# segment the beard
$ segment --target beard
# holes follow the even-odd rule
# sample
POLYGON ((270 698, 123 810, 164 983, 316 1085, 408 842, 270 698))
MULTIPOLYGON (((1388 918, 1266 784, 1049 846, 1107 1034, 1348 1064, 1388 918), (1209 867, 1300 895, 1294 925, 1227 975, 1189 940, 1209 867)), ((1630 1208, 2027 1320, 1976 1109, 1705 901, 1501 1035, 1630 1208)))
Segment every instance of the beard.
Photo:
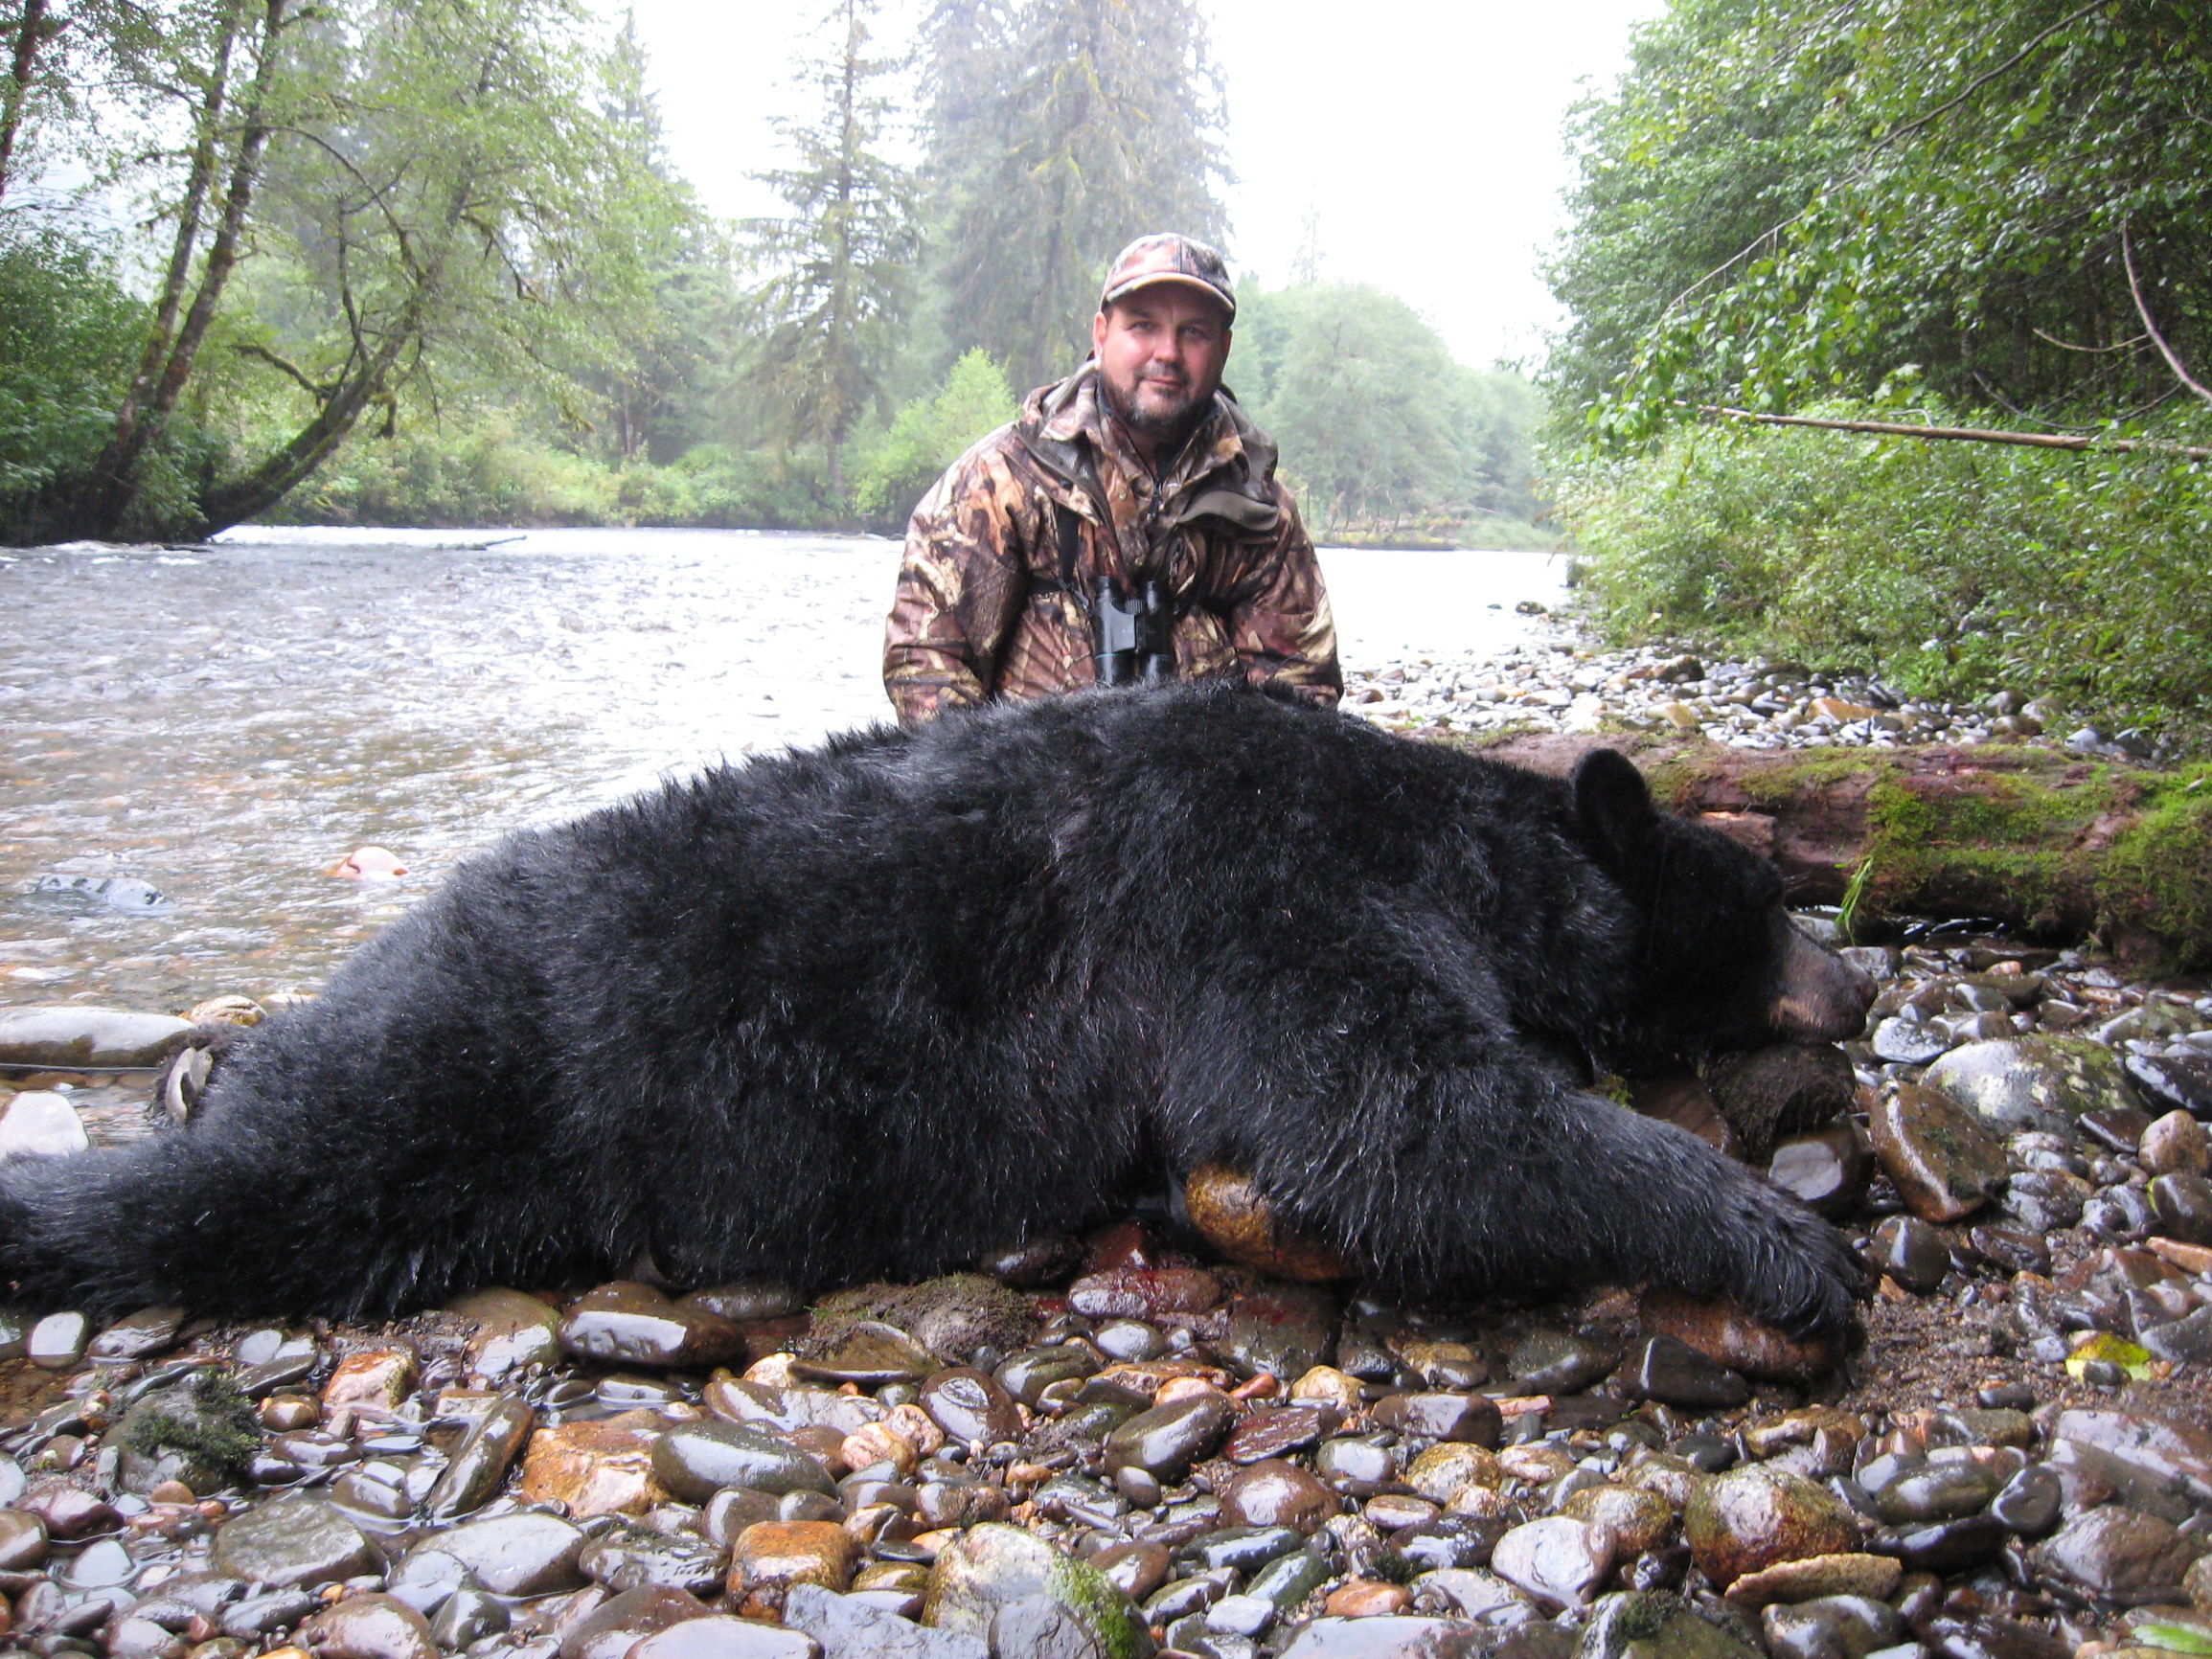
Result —
POLYGON ((1202 417, 1211 398, 1200 398, 1194 382, 1140 379, 1127 398, 1102 375, 1101 382, 1113 414, 1132 432, 1157 443, 1187 437, 1202 417))

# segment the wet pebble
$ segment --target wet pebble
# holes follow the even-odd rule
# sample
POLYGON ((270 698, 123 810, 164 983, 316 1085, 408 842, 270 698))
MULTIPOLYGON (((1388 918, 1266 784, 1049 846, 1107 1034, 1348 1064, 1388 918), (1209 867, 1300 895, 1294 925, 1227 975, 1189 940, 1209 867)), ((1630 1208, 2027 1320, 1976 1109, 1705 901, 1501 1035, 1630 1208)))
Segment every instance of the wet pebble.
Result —
POLYGON ((2118 1504, 2096 1508, 2075 1518, 2030 1552, 2037 1568, 2087 1594, 2132 1602, 2177 1600, 2189 1566, 2204 1552, 2200 1541, 2178 1533, 2172 1524, 2140 1510, 2118 1504))
POLYGON ((458 1298, 446 1305, 452 1313, 470 1322, 475 1327, 465 1350, 468 1371, 494 1381, 530 1366, 555 1363, 562 1352, 558 1333, 560 1323, 560 1312, 544 1302, 515 1290, 493 1286, 458 1298))
POLYGON ((1313 1285, 1271 1284, 1240 1294, 1231 1300, 1220 1348, 1224 1355, 1246 1372, 1266 1373, 1285 1381, 1306 1375, 1329 1353, 1338 1320, 1334 1295, 1313 1285))
POLYGON ((1605 1533, 1570 1516, 1558 1515, 1533 1521, 1506 1532, 1493 1549, 1490 1570, 1526 1592, 1549 1609, 1585 1606, 1611 1567, 1612 1542, 1605 1533))
POLYGON ((373 1594, 351 1598, 307 1621, 297 1633, 300 1644, 326 1659, 434 1659, 439 1650, 429 1624, 418 1610, 388 1595, 373 1594))
POLYGON ((673 1426, 654 1439, 650 1455, 653 1470, 672 1494, 690 1502, 703 1502, 724 1487, 741 1487, 774 1495, 806 1489, 833 1496, 835 1484, 826 1466, 767 1431, 745 1424, 705 1420, 673 1426))
POLYGON ((499 1595, 523 1597, 548 1594, 579 1587, 586 1580, 579 1563, 587 1537, 576 1525, 554 1514, 525 1512, 468 1522, 429 1537, 409 1557, 409 1567, 419 1556, 445 1556, 465 1570, 473 1585, 499 1595))
POLYGON ((1303 1534, 1311 1534, 1339 1509, 1337 1496, 1312 1474, 1291 1463, 1273 1458, 1245 1466, 1216 1489, 1222 1515, 1231 1525, 1260 1527, 1288 1526, 1303 1534))
POLYGON ((621 1659, 638 1641, 685 1622, 708 1616, 711 1610, 695 1597, 677 1590, 650 1587, 619 1593, 592 1607, 561 1630, 559 1659, 621 1659))
POLYGON ((1746 1574, 1783 1562, 1813 1557, 1856 1552, 1860 1533, 1849 1513, 1827 1489, 1802 1477, 1767 1466, 1752 1466, 1717 1475, 1694 1487, 1684 1515, 1684 1536, 1701 1572, 1723 1588, 1746 1574))
POLYGON ((278 1587, 315 1586, 376 1570, 380 1560, 375 1547, 356 1526, 327 1502, 309 1495, 283 1497, 228 1521, 217 1533, 212 1557, 213 1566, 239 1579, 278 1587))
POLYGON ((1157 1478, 1176 1480, 1197 1460, 1212 1453, 1222 1443, 1233 1420, 1235 1412, 1226 1398, 1217 1393, 1203 1393, 1164 1404, 1130 1418, 1106 1437, 1104 1454, 1107 1470, 1133 1466, 1157 1478))
POLYGON ((1022 1425, 1015 1400, 992 1376, 969 1366, 935 1371, 922 1385, 918 1403, 954 1440, 990 1445, 1017 1439, 1022 1425))
POLYGON ((24 1354, 34 1366, 45 1371, 56 1372, 71 1369, 83 1357, 89 1328, 85 1316, 74 1310, 48 1314, 32 1325, 25 1338, 24 1354))
POLYGON ((1923 1294, 1937 1289, 1950 1267, 1950 1249, 1941 1234, 1927 1223, 1910 1216, 1892 1216, 1881 1221, 1873 1234, 1869 1254, 1874 1266, 1912 1291, 1923 1294))
POLYGON ((641 1513, 668 1495, 655 1469, 656 1440, 628 1425, 587 1420, 538 1427, 528 1439, 517 1492, 531 1502, 559 1504, 571 1515, 581 1518, 616 1513, 641 1513))
POLYGON ((1371 1414, 1376 1424, 1427 1440, 1463 1442, 1494 1448, 1502 1437, 1502 1417, 1496 1405, 1485 1397, 1447 1392, 1389 1395, 1376 1403, 1371 1414))
POLYGON ((1874 1166, 1870 1148, 1848 1126, 1817 1130, 1778 1141, 1767 1165, 1767 1178, 1830 1220, 1842 1220, 1854 1214, 1864 1199, 1874 1166))
POLYGON ((1982 1207, 2009 1173, 2003 1144, 1969 1111, 1940 1092, 1910 1083, 1902 1083, 1878 1098, 1868 1119, 1876 1157, 1912 1212, 1924 1220, 1941 1223, 1958 1219, 1982 1207))
POLYGON ((1999 1135, 2037 1129, 2066 1135, 2083 1113, 2130 1104, 2132 1096, 2120 1059, 2109 1049, 2095 1042, 2038 1035, 1973 1043, 1958 1048, 1928 1068, 1922 1084, 1944 1095, 1999 1135))
POLYGON ((1254 1411, 1236 1426, 1222 1448, 1221 1456, 1237 1464, 1251 1464, 1316 1445, 1334 1421, 1336 1414, 1315 1407, 1296 1406, 1254 1411))
POLYGON ((2195 1245, 2212 1245, 2212 1183, 2202 1175, 2189 1172, 2175 1172, 2158 1175, 2150 1184, 2149 1193, 2154 1217, 2154 1228, 2160 1236, 2195 1245))
POLYGON ((1538 1331, 1522 1339, 1510 1353, 1505 1367, 1517 1385, 1530 1393, 1576 1393, 1604 1378, 1620 1361, 1622 1350, 1618 1341, 1600 1334, 1538 1331))
POLYGON ((994 1616, 1002 1609, 1034 1597, 1044 1597, 1074 1614, 1107 1652, 1142 1651, 1147 1640, 1135 1607, 1093 1568, 1053 1549, 1051 1545, 1015 1527, 985 1524, 963 1534, 940 1553, 933 1567, 923 1623, 938 1628, 988 1638, 994 1616))
POLYGON ((1771 1603, 1762 1613, 1762 1633, 1771 1659, 1865 1659, 1870 1652, 1894 1646, 1904 1631, 1897 1611, 1881 1600, 1860 1596, 1826 1596, 1795 1603, 1771 1603))
POLYGON ((578 1357, 614 1364, 680 1367, 709 1367, 743 1357, 744 1336, 733 1323, 699 1307, 683 1307, 648 1284, 617 1281, 595 1289, 569 1306, 560 1319, 557 1336, 563 1349, 578 1357))
POLYGON ((981 1636, 973 1633, 925 1627, 852 1596, 841 1596, 812 1584, 794 1584, 787 1593, 785 1614, 787 1626, 818 1642, 826 1653, 837 1659, 990 1659, 990 1648, 981 1636))
POLYGON ((424 1500, 425 1512, 432 1520, 447 1521, 482 1507, 497 1489, 535 1426, 536 1413, 524 1399, 505 1396, 481 1417, 439 1477, 424 1500))
POLYGON ((824 1345, 820 1352, 792 1365, 797 1375, 832 1383, 875 1388, 889 1383, 918 1382, 938 1371, 940 1363, 927 1348, 900 1328, 876 1320, 857 1320, 824 1345))
POLYGON ((1659 1335, 1651 1337, 1631 1351, 1620 1374, 1621 1385, 1630 1396, 1694 1411, 1722 1409, 1742 1404, 1750 1398, 1750 1388, 1744 1378, 1712 1360, 1674 1335, 1659 1335))

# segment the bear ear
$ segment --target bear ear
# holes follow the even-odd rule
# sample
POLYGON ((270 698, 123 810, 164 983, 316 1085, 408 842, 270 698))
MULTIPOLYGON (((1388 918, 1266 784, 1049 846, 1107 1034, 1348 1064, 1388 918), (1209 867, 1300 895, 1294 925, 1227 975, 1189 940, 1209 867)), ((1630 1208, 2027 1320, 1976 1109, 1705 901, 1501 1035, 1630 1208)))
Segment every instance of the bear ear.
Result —
POLYGON ((1571 784, 1577 822, 1585 840, 1602 860, 1616 869, 1628 865, 1648 839, 1658 816, 1645 779, 1630 761, 1614 750, 1600 748, 1592 750, 1578 763, 1571 784))

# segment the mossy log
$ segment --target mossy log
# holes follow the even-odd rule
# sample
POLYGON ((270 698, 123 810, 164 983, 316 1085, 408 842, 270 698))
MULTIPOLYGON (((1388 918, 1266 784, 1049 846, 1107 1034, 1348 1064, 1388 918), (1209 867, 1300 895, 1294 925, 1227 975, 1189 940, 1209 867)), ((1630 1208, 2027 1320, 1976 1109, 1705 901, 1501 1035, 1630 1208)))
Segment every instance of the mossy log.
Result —
POLYGON ((1700 815, 1771 857, 1790 881, 1793 902, 1841 903, 1857 873, 1866 871, 1854 910, 1859 916, 1987 917, 2022 929, 2045 943, 2095 942, 2113 951, 2130 971, 2152 974, 2212 968, 2212 762, 2159 772, 2024 745, 1753 751, 1707 742, 1615 736, 1523 736, 1467 744, 1499 760, 1563 776, 1592 746, 1613 746, 1638 762, 1663 805, 1700 815))

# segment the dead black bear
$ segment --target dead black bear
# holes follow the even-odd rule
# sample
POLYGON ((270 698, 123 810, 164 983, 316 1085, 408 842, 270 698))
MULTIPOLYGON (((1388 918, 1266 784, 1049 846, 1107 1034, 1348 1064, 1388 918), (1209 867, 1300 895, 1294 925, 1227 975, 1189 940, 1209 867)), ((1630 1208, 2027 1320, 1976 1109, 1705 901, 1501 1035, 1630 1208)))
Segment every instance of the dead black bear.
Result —
POLYGON ((209 1313, 372 1313, 425 1304, 478 1283, 550 1283, 620 1269, 644 1251, 683 1283, 768 1275, 807 1286, 928 1273, 1109 1211, 1135 1188, 1208 1163, 1249 1171, 1283 1224, 1363 1267, 1380 1288, 1435 1300, 1608 1281, 1725 1293, 1800 1331, 1845 1325, 1857 1275, 1836 1231, 1689 1135, 1579 1090, 1582 1064, 1855 1034, 1872 988, 1790 926, 1772 870, 1721 834, 1658 813, 1630 763, 1598 753, 1565 784, 1244 691, 1189 687, 1073 695, 834 740, 820 750, 718 770, 559 828, 509 837, 349 961, 320 999, 246 1035, 189 1125, 126 1148, 0 1171, 0 1269, 33 1299, 105 1310, 173 1302, 209 1313))

